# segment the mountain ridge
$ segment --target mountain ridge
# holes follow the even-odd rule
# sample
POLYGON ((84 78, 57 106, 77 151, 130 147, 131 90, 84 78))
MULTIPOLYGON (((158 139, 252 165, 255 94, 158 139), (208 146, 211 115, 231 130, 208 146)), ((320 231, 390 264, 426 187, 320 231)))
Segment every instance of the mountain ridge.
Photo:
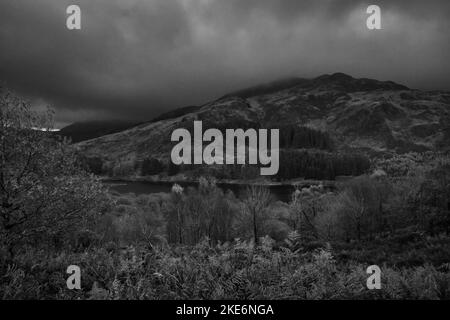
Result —
POLYGON ((363 78, 357 79, 342 73, 334 73, 320 76, 312 79, 290 78, 237 91, 200 106, 161 120, 144 123, 126 130, 76 144, 77 148, 88 156, 101 156, 112 161, 131 158, 140 159, 151 157, 158 158, 167 162, 171 151, 170 135, 173 130, 180 127, 189 128, 195 120, 203 121, 204 128, 285 128, 290 126, 305 127, 328 133, 332 138, 338 152, 350 151, 380 153, 437 150, 448 150, 450 146, 450 93, 442 91, 423 91, 409 88, 391 81, 381 81, 363 78))
POLYGON ((138 123, 134 121, 114 120, 89 120, 91 121, 75 122, 62 128, 58 133, 60 135, 70 139, 74 143, 92 139, 106 135, 122 131, 134 126, 138 123))

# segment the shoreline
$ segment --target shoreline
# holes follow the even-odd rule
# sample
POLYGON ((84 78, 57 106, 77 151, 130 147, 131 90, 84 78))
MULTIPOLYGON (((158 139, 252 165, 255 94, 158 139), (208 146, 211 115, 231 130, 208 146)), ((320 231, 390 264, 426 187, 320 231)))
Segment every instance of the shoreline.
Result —
MULTIPOLYGON (((259 180, 228 179, 216 179, 216 184, 221 185, 248 186, 253 185, 271 187, 308 187, 312 185, 323 185, 324 188, 334 189, 339 182, 340 181, 322 180, 296 179, 281 181, 259 180)), ((176 176, 172 177, 144 176, 125 176, 121 177, 101 176, 99 177, 101 182, 123 182, 125 183, 136 182, 170 184, 199 184, 199 179, 176 176)))

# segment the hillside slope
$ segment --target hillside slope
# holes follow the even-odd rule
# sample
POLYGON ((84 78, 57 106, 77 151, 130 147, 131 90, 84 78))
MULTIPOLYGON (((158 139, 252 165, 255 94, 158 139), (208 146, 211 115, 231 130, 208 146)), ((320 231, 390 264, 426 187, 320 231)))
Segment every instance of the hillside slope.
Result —
POLYGON ((96 121, 76 122, 65 127, 60 130, 58 134, 71 139, 72 142, 75 143, 83 141, 92 139, 125 130, 136 125, 136 122, 128 121, 115 120, 103 121, 98 120, 96 121))
POLYGON ((87 156, 99 156, 108 160, 132 158, 139 159, 151 157, 167 160, 171 149, 170 137, 173 130, 181 127, 190 128, 194 120, 202 120, 204 127, 225 128, 285 128, 291 126, 297 126, 311 128, 328 133, 332 139, 336 150, 353 150, 379 153, 436 150, 450 150, 450 92, 414 90, 390 81, 380 81, 369 79, 357 79, 341 73, 330 75, 325 75, 312 79, 291 79, 239 91, 207 104, 182 112, 180 117, 175 111, 173 118, 167 117, 159 121, 142 124, 117 133, 111 134, 77 144, 78 148, 87 156))

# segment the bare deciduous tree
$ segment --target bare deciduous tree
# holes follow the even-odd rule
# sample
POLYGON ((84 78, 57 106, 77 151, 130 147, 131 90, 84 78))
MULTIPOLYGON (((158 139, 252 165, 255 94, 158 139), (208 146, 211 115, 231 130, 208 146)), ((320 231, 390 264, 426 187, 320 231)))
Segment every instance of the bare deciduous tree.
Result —
POLYGON ((246 193, 246 197, 243 201, 245 210, 249 213, 252 220, 253 234, 255 245, 259 244, 258 243, 260 226, 262 222, 265 212, 271 201, 271 195, 269 190, 265 187, 254 185, 248 187, 246 193))

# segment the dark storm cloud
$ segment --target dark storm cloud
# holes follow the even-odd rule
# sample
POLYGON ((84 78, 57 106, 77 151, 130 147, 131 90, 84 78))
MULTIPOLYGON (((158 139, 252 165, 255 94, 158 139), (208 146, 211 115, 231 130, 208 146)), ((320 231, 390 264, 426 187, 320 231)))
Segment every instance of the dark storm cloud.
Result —
POLYGON ((310 77, 340 71, 359 76, 393 80, 414 87, 425 88, 450 89, 450 63, 448 57, 450 46, 450 1, 417 1, 283 0, 71 0, 2 0, 0 4, 0 76, 5 83, 28 97, 37 105, 49 104, 58 110, 58 121, 67 122, 83 119, 108 118, 147 119, 165 110, 183 105, 198 104, 244 86, 288 76, 310 77), (366 9, 369 4, 379 4, 382 10, 382 31, 370 31, 365 28, 366 9), (66 9, 69 4, 78 4, 82 11, 82 31, 70 31, 65 28, 66 9))

